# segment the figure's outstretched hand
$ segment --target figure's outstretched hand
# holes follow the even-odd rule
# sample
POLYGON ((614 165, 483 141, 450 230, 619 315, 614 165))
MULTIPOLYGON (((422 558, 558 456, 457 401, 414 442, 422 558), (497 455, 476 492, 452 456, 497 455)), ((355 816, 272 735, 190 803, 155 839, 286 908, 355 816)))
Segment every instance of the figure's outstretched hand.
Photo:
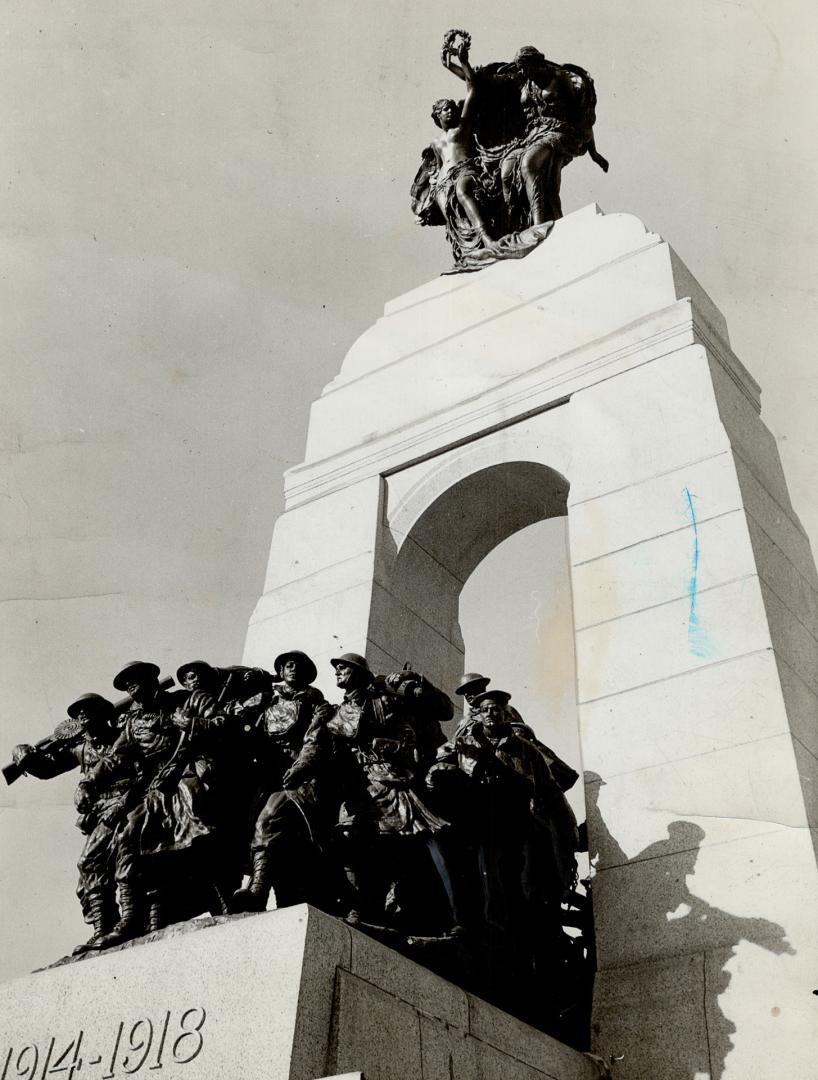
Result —
POLYGON ((20 744, 15 746, 12 752, 12 760, 14 765, 25 771, 25 760, 35 753, 34 747, 28 744, 20 744))
POLYGON ((183 707, 173 712, 172 721, 177 728, 184 732, 188 731, 192 725, 193 717, 187 708, 183 707))
POLYGON ((259 681, 265 681, 269 682, 271 678, 268 672, 259 667, 251 667, 244 672, 242 677, 245 684, 253 684, 259 681))
POLYGON ((420 682, 422 678, 421 675, 405 667, 402 671, 390 673, 386 676, 384 681, 387 688, 394 692, 398 690, 401 685, 408 682, 420 682))
POLYGON ((307 771, 304 767, 296 764, 291 767, 284 775, 282 781, 282 785, 285 790, 291 790, 301 785, 307 778, 307 771))
POLYGON ((459 78, 465 80, 466 74, 463 68, 454 59, 455 52, 459 58, 464 47, 466 48, 466 60, 468 57, 468 49, 470 44, 470 40, 462 41, 461 44, 454 50, 454 35, 462 34, 462 31, 449 31, 444 38, 441 53, 441 62, 445 68, 454 74, 459 78))

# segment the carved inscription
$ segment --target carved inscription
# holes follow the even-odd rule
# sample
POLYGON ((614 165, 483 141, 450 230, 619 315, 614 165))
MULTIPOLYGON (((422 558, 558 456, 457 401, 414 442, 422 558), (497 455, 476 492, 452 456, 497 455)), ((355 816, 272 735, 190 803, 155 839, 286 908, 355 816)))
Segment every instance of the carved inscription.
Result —
POLYGON ((46 1080, 50 1077, 64 1075, 64 1080, 73 1080, 75 1074, 83 1070, 89 1074, 89 1080, 105 1080, 137 1074, 142 1070, 160 1070, 166 1065, 183 1065, 194 1061, 204 1048, 203 1030, 207 1016, 205 1007, 192 1007, 181 1012, 168 1009, 158 1022, 146 1016, 133 1021, 121 1021, 100 1049, 98 1041, 93 1047, 84 1028, 69 1041, 54 1036, 40 1044, 30 1043, 21 1047, 11 1046, 2 1052, 0 1080, 46 1080))

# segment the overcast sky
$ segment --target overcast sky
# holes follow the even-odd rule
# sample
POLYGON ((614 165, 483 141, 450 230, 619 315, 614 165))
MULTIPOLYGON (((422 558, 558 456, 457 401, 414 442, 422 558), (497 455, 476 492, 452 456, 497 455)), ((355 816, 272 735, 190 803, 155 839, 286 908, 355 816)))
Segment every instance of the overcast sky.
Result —
MULTIPOLYGON (((580 63, 595 75, 599 100, 596 144, 612 163, 606 177, 586 158, 572 164, 562 179, 565 212, 596 201, 606 210, 633 212, 672 244, 727 317, 735 350, 763 387, 764 416, 778 441, 795 508, 813 539, 818 538, 816 320, 816 12, 806 0, 747 3, 730 0, 597 0, 561 4, 369 0, 318 4, 225 0, 8 1, 3 18, 2 240, 3 336, 2 469, 3 759, 16 742, 48 733, 76 694, 92 689, 110 693, 110 678, 122 663, 137 656, 155 659, 169 672, 189 657, 238 662, 248 619, 260 591, 273 521, 281 508, 281 473, 302 458, 309 403, 336 373, 350 344, 381 313, 384 302, 435 275, 449 263, 442 231, 415 227, 406 203, 421 149, 432 138, 431 102, 461 89, 438 61, 442 33, 452 25, 472 31, 474 63, 510 58, 520 45, 533 42, 554 60, 580 63)), ((80 841, 69 806, 73 779, 47 783, 26 779, 0 792, 0 893, 4 930, 0 979, 54 958, 86 935, 73 894, 80 841)), ((519 585, 504 624, 530 646, 558 587, 539 571, 519 585)), ((471 657, 481 664, 494 658, 480 632, 480 596, 503 593, 502 562, 467 600, 471 657)), ((556 552, 564 541, 552 531, 512 540, 556 552)), ((559 689, 550 688, 544 707, 565 712, 559 689)))

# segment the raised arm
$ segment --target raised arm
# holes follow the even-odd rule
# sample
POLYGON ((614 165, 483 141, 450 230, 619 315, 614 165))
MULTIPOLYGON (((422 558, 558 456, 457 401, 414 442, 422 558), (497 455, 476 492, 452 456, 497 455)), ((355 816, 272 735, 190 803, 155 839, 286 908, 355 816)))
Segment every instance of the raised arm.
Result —
POLYGON ((460 76, 465 81, 467 89, 462 108, 460 122, 461 126, 466 125, 467 132, 471 133, 472 123, 474 116, 475 108, 476 88, 475 73, 469 61, 468 47, 464 42, 458 50, 458 58, 460 62, 460 76))
POLYGON ((458 50, 458 58, 460 61, 460 66, 461 76, 467 84, 471 90, 474 84, 475 73, 469 61, 469 49, 466 44, 462 44, 458 50))
POLYGON ((450 29, 444 36, 441 51, 441 61, 444 67, 464 81, 468 82, 473 73, 468 62, 468 53, 471 43, 471 36, 465 29, 450 29), (455 62, 455 55, 459 62, 455 62))
POLYGON ((462 66, 458 65, 445 43, 441 52, 441 61, 444 67, 461 79, 466 81, 466 73, 462 66))

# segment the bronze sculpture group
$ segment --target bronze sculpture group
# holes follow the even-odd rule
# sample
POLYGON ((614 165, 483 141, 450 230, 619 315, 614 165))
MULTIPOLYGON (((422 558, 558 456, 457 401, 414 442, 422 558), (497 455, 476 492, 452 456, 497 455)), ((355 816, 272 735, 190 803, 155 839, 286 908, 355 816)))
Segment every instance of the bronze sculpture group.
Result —
POLYGON ((308 901, 395 945, 492 942, 516 977, 564 960, 563 909, 576 884, 577 828, 564 794, 578 774, 541 743, 510 704, 507 692, 489 689, 487 676, 468 674, 456 689, 468 710, 449 739, 441 727, 455 715, 451 698, 411 669, 376 677, 363 657, 348 652, 331 660, 342 701, 331 705, 314 685, 316 666, 305 653, 292 649, 276 657, 273 673, 252 667, 218 668, 199 660, 177 670, 178 689, 169 689, 157 665, 139 660, 123 667, 112 684, 129 696, 117 706, 98 694, 84 694, 68 707, 70 722, 41 744, 15 747, 9 780, 22 773, 46 779, 79 767, 75 802, 85 843, 79 862, 78 897, 93 934, 75 953, 95 952, 205 912, 216 915, 265 910, 272 890, 278 907, 308 901))
MULTIPOLYGON (((177 669, 178 689, 152 662, 130 662, 113 678, 113 686, 128 696, 117 704, 96 693, 82 695, 68 707, 68 720, 40 744, 17 746, 4 774, 10 784, 22 773, 46 779, 79 767, 75 804, 85 842, 79 862, 78 897, 93 934, 75 953, 90 954, 206 912, 216 915, 263 911, 272 891, 278 908, 307 901, 402 949, 422 949, 429 966, 575 1044, 585 1040, 593 951, 587 894, 576 891, 580 832, 565 796, 579 775, 542 743, 511 705, 508 692, 488 689, 490 680, 477 672, 464 676, 454 693, 465 700, 464 716, 448 739, 442 727, 455 716, 451 699, 415 670, 375 676, 362 656, 346 652, 331 661, 342 700, 332 705, 314 685, 318 672, 309 655, 292 649, 276 657, 273 671, 190 662, 177 669)), ((596 98, 591 75, 575 65, 553 63, 531 45, 519 49, 512 62, 471 67, 469 34, 453 29, 443 38, 442 64, 466 85, 463 102, 441 98, 431 109, 439 134, 425 151, 410 195, 418 223, 444 226, 454 257, 453 272, 476 270, 500 259, 523 257, 542 241, 561 214, 560 185, 563 166, 584 153, 607 172, 593 138, 596 98)))
POLYGON ((454 258, 453 272, 476 270, 500 259, 523 257, 546 237, 554 221, 562 216, 560 196, 561 171, 571 160, 586 153, 606 172, 609 164, 596 150, 593 132, 596 102, 594 83, 588 72, 573 64, 554 64, 532 45, 520 48, 511 63, 494 63, 475 69, 469 61, 470 37, 464 30, 451 30, 445 35, 441 56, 444 67, 464 82, 467 91, 462 102, 442 98, 433 105, 432 116, 441 133, 425 150, 411 192, 412 210, 421 225, 444 225, 454 258))

